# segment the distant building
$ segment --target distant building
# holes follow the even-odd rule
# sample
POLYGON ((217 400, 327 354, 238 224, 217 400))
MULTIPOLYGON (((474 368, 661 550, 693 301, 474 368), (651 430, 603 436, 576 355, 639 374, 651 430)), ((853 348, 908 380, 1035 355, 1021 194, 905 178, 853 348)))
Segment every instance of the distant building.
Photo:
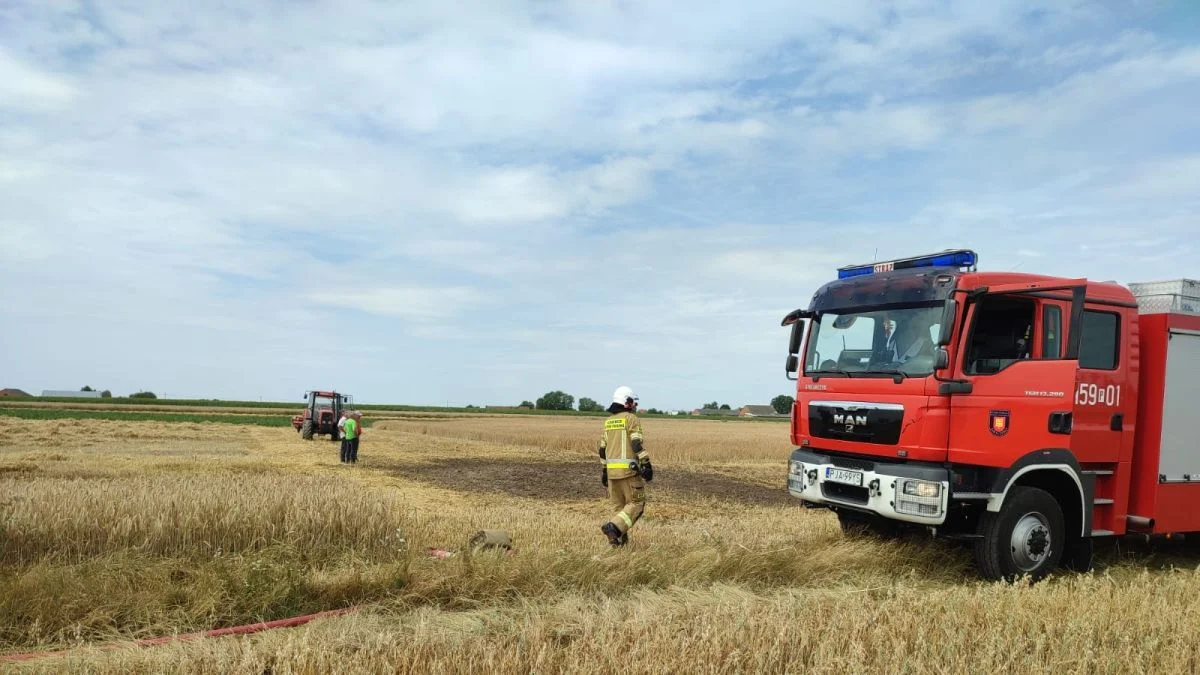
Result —
POLYGON ((744 405, 738 411, 738 416, 749 417, 787 417, 787 414, 780 414, 771 405, 744 405))
POLYGON ((738 415, 738 411, 729 409, 723 409, 704 408, 693 410, 691 414, 699 416, 734 416, 738 415))
POLYGON ((97 391, 49 390, 43 390, 41 397, 68 398, 101 398, 101 392, 97 391))
POLYGON ((13 388, 0 389, 0 398, 17 397, 30 397, 30 395, 22 390, 13 388))

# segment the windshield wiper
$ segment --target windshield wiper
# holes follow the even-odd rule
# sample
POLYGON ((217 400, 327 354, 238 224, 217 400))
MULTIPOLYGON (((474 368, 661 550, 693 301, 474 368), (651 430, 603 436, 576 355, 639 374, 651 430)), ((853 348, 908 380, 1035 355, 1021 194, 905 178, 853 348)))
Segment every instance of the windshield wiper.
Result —
POLYGON ((833 369, 824 369, 809 371, 808 375, 814 375, 814 381, 818 379, 820 375, 831 374, 841 374, 848 378, 852 378, 853 376, 851 371, 839 368, 833 369))
POLYGON ((880 368, 873 368, 866 372, 873 373, 888 374, 893 375, 894 381, 898 384, 910 375, 896 367, 884 367, 880 368))

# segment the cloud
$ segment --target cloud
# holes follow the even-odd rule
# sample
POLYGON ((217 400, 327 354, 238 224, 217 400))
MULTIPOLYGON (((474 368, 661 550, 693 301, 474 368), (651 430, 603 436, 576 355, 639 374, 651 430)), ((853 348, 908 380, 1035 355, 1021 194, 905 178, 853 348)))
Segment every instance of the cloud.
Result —
POLYGON ((67 104, 77 96, 77 90, 66 80, 20 62, 0 47, 0 109, 27 110, 37 111, 58 108, 67 104))
POLYGON ((1200 155, 1187 155, 1157 159, 1142 163, 1110 187, 1113 195, 1133 200, 1178 200, 1195 203, 1200 197, 1197 193, 1197 186, 1200 186, 1200 155))
POLYGON ((362 400, 496 402, 534 397, 553 387, 596 398, 620 381, 637 382, 645 402, 692 408, 698 399, 761 403, 790 386, 780 376, 780 314, 800 306, 843 264, 962 245, 979 249, 985 266, 1092 277, 1185 275, 1194 234, 1194 122, 1200 61, 1194 42, 1159 29, 1157 11, 1079 0, 1037 9, 1017 1, 956 5, 926 0, 735 4, 704 0, 686 3, 312 3, 280 13, 264 5, 206 5, 186 13, 156 3, 6 3, 0 10, 0 286, 22 289, 23 302, 0 304, 0 370, 28 389, 78 378, 119 390, 154 386, 200 396, 291 396, 342 370, 308 363, 312 344, 354 344, 364 367, 348 385, 362 400))
POLYGON ((321 305, 353 309, 380 316, 397 317, 415 321, 430 321, 450 318, 465 308, 480 301, 480 295, 470 288, 409 288, 380 288, 363 291, 335 292, 316 292, 308 294, 308 299, 321 305))
POLYGON ((1082 70, 1054 84, 1032 93, 1000 94, 981 97, 968 103, 963 111, 969 129, 979 132, 1019 128, 1025 131, 1039 130, 1077 123, 1081 120, 1108 114, 1111 106, 1145 93, 1177 85, 1193 86, 1200 75, 1200 48, 1163 49, 1126 55, 1114 62, 1098 68, 1082 70))

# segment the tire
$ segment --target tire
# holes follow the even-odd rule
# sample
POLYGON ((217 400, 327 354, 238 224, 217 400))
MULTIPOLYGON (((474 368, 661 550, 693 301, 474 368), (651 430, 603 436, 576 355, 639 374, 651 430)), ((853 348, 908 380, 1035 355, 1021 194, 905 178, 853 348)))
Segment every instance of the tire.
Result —
POLYGON ((1060 505, 1049 493, 1038 488, 1018 486, 1011 489, 999 513, 986 512, 982 515, 978 527, 979 538, 976 542, 974 552, 975 562, 982 576, 990 580, 1013 580, 1025 575, 1035 581, 1040 580, 1057 567, 1064 553, 1066 540, 1065 522, 1060 505))
POLYGON ((313 423, 311 419, 304 421, 301 428, 301 435, 304 440, 311 440, 313 437, 313 423))
POLYGON ((849 537, 874 537, 884 539, 892 539, 899 538, 903 533, 901 526, 887 519, 844 509, 838 509, 837 515, 843 534, 849 537))

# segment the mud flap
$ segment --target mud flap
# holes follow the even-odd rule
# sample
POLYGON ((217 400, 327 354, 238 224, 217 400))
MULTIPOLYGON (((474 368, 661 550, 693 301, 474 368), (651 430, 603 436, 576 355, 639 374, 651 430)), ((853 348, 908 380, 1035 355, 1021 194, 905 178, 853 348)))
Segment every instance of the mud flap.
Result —
POLYGON ((1067 544, 1061 563, 1064 568, 1076 572, 1086 572, 1092 570, 1094 547, 1094 539, 1090 537, 1077 537, 1067 544))

